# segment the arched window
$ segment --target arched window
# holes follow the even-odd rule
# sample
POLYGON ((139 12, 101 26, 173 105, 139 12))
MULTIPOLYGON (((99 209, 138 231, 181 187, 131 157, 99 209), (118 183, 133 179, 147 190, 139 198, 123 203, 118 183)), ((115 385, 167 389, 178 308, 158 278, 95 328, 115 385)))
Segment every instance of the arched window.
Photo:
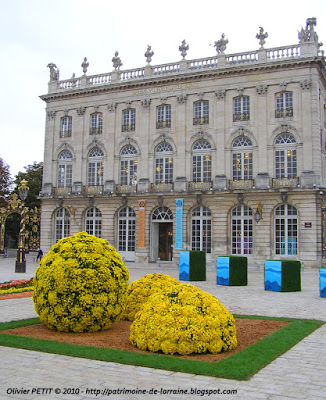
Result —
POLYGON ((85 225, 85 230, 88 234, 93 235, 100 238, 101 236, 101 221, 102 219, 100 210, 94 207, 92 207, 86 212, 85 225))
POLYGON ((233 99, 233 109, 234 107, 233 114, 233 120, 234 122, 239 121, 246 121, 250 120, 250 100, 249 96, 238 96, 233 99))
POLYGON ((279 206, 275 209, 274 216, 275 226, 274 224, 275 234, 275 255, 297 255, 298 229, 298 216, 297 209, 291 205, 285 204, 279 206))
POLYGON ((233 208, 231 212, 231 238, 232 236, 231 250, 232 254, 243 254, 245 255, 252 254, 253 242, 253 213, 251 208, 244 205, 240 205, 233 208))
POLYGON ((155 153, 155 183, 173 183, 173 156, 172 158, 173 149, 171 145, 165 142, 161 142, 156 148, 155 153))
POLYGON ((137 185, 137 151, 135 147, 131 145, 128 145, 123 148, 121 152, 120 171, 120 185, 137 185))
POLYGON ((293 178, 297 177, 297 158, 296 141, 293 135, 287 133, 283 133, 278 135, 275 141, 275 178, 293 178))
POLYGON ((192 149, 193 156, 192 157, 193 164, 192 173, 194 182, 211 182, 211 144, 206 140, 202 139, 195 142, 192 149))
POLYGON ((192 210, 191 217, 191 246, 192 250, 197 250, 206 251, 206 253, 211 253, 211 213, 210 209, 204 206, 197 206, 192 210))
POLYGON ((252 165, 252 143, 249 138, 245 137, 246 136, 242 136, 235 139, 232 146, 232 162, 233 176, 233 180, 251 179, 253 178, 252 165))
POLYGON ((58 161, 58 179, 57 183, 58 187, 71 187, 72 185, 72 161, 73 157, 71 152, 68 150, 64 150, 59 154, 58 161))
POLYGON ((135 229, 136 217, 135 213, 133 209, 128 207, 125 207, 119 211, 118 218, 118 247, 119 251, 124 252, 135 252, 135 229))
POLYGON ((71 236, 70 235, 70 215, 68 210, 64 208, 60 208, 60 209, 56 211, 55 218, 55 237, 56 241, 57 241, 65 237, 71 236))
POLYGON ((88 155, 89 160, 88 163, 88 185, 91 186, 98 186, 103 185, 103 175, 104 161, 103 163, 104 154, 102 150, 98 147, 93 147, 95 148, 91 149, 88 155))
POLYGON ((103 126, 103 114, 99 112, 95 112, 90 115, 90 135, 98 134, 102 134, 103 126))
POLYGON ((152 215, 152 220, 155 221, 173 221, 173 214, 171 210, 167 207, 163 206, 156 209, 154 211, 152 215))

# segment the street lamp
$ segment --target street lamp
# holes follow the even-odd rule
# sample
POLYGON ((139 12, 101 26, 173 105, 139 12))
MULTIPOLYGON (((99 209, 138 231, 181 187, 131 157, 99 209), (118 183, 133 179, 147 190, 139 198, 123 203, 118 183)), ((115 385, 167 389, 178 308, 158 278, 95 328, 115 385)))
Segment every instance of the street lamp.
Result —
POLYGON ((16 273, 26 273, 26 262, 24 248, 23 244, 24 244, 23 240, 25 232, 25 213, 26 211, 24 206, 24 202, 28 194, 29 188, 27 185, 27 181, 24 179, 20 182, 20 187, 19 185, 18 190, 19 196, 22 202, 21 207, 22 211, 21 212, 20 229, 19 236, 19 240, 17 252, 17 256, 15 270, 16 273))

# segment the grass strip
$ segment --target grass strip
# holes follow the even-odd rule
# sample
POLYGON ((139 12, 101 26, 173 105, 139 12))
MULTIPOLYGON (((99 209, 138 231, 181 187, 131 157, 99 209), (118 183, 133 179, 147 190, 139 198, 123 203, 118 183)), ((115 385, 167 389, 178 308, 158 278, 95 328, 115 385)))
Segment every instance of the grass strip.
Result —
MULTIPOLYGON (((289 324, 245 349, 217 362, 211 362, 181 359, 176 357, 150 353, 143 354, 119 350, 78 345, 48 340, 10 335, 4 333, 0 334, 0 345, 69 356, 145 367, 168 370, 172 371, 240 380, 247 380, 265 366, 284 353, 305 337, 325 323, 321 321, 311 320, 301 320, 282 318, 269 318, 253 316, 237 316, 237 318, 269 319, 289 321, 289 324)), ((7 323, 0 323, 0 331, 17 327, 40 323, 38 317, 28 320, 14 321, 7 323)))

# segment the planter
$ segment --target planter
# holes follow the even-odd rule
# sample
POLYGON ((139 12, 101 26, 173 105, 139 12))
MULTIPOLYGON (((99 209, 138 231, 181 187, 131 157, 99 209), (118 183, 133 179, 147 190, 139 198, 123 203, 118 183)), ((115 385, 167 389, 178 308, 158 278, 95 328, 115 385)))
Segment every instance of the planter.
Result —
POLYGON ((298 261, 279 261, 265 260, 265 290, 273 291, 286 292, 290 292, 301 291, 301 263, 298 261))
POLYGON ((217 257, 217 285, 236 286, 246 286, 248 283, 248 278, 247 257, 232 256, 228 257, 226 256, 217 257))
POLYGON ((179 266, 179 280, 190 281, 206 281, 206 255, 205 251, 180 251, 179 266))

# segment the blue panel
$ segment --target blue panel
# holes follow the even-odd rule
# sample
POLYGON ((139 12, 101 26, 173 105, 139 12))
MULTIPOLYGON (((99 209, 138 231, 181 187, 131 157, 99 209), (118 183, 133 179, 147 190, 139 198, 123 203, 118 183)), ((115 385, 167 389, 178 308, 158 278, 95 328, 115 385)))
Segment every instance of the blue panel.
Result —
POLYGON ((220 285, 229 285, 229 264, 230 260, 229 257, 217 257, 217 284, 220 285))
POLYGON ((322 297, 326 297, 326 268, 321 268, 320 271, 320 296, 322 297))
POLYGON ((175 249, 180 250, 182 249, 183 245, 183 199, 176 199, 175 208, 176 208, 175 219, 175 249))
POLYGON ((265 290, 276 291, 281 291, 281 287, 282 283, 281 281, 282 269, 282 262, 280 261, 271 261, 267 260, 269 261, 265 261, 265 290))
POLYGON ((182 251, 180 252, 179 265, 179 280, 189 281, 189 268, 190 252, 188 251, 182 251))

